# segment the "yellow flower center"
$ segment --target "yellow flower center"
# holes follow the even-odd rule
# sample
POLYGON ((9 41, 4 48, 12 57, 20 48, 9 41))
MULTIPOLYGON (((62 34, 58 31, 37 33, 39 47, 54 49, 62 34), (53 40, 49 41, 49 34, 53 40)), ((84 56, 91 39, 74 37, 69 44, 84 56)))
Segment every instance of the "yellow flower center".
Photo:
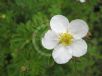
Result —
POLYGON ((67 46, 71 44, 73 39, 72 35, 67 33, 61 33, 59 37, 59 43, 60 43, 65 46, 67 46))

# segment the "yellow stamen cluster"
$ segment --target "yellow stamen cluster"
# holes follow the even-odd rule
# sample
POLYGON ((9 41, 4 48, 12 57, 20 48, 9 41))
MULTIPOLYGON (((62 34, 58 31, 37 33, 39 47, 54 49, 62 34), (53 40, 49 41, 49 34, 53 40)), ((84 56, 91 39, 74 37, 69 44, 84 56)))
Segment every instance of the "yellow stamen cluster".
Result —
POLYGON ((67 46, 71 44, 73 39, 72 35, 67 33, 61 33, 59 37, 59 43, 60 43, 65 46, 67 46))

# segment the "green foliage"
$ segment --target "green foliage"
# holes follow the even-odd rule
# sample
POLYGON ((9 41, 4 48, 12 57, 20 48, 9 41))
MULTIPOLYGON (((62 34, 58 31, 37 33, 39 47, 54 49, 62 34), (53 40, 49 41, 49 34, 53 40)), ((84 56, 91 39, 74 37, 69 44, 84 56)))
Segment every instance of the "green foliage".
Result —
POLYGON ((79 1, 75 0, 0 0, 0 76, 102 76, 102 37, 102 25, 101 27, 102 21, 102 1, 100 0, 89 0, 85 3, 80 3, 79 1), (56 64, 51 56, 52 51, 50 49, 50 51, 41 46, 41 39, 46 31, 49 29, 49 23, 52 16, 57 15, 55 14, 60 14, 64 15, 68 17, 69 21, 79 18, 85 20, 89 25, 91 34, 93 35, 89 38, 85 38, 88 44, 88 53, 84 56, 80 58, 74 58, 66 64, 62 65, 60 65, 56 64), (100 7, 96 7, 100 10, 96 11, 95 7, 98 6, 100 7), (43 55, 47 54, 46 55, 46 56, 43 55))

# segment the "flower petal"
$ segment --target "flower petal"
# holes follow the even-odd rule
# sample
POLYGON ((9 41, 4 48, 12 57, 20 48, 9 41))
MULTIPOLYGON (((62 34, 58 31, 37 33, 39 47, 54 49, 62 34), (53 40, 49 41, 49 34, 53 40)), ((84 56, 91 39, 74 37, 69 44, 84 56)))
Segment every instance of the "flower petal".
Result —
POLYGON ((89 29, 87 23, 85 21, 78 19, 72 21, 71 22, 68 27, 68 31, 73 34, 74 38, 76 39, 80 39, 84 37, 85 35, 86 37, 86 33, 87 34, 89 29))
POLYGON ((80 0, 81 4, 82 3, 86 2, 86 0, 80 0))
POLYGON ((64 64, 68 62, 72 57, 72 55, 69 50, 68 48, 61 46, 57 46, 53 51, 52 55, 56 63, 60 64, 64 64))
POLYGON ((78 57, 82 56, 87 53, 87 46, 86 42, 82 39, 78 40, 75 40, 71 46, 70 47, 72 50, 72 55, 76 57, 78 57))
POLYGON ((50 30, 48 30, 48 31, 45 35, 43 39, 42 37, 42 44, 45 48, 50 49, 52 49, 58 44, 57 35, 55 34, 56 33, 50 30))
POLYGON ((64 16, 60 15, 56 15, 52 17, 50 23, 51 29, 57 33, 60 33, 67 32, 69 22, 67 18, 64 16))

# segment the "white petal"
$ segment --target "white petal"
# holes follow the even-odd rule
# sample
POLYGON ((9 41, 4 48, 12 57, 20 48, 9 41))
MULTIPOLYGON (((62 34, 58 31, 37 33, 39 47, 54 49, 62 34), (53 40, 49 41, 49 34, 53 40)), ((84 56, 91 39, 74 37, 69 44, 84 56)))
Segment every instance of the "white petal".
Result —
POLYGON ((79 40, 74 41, 72 45, 70 46, 72 50, 72 55, 76 57, 79 57, 85 55, 87 52, 87 45, 85 41, 81 39, 79 40))
POLYGON ((72 20, 68 27, 68 31, 73 34, 74 38, 76 39, 80 39, 84 37, 85 35, 86 37, 86 33, 87 34, 89 29, 87 23, 85 21, 78 19, 74 20, 72 20))
POLYGON ((52 55, 56 63, 60 64, 64 64, 68 62, 72 57, 72 55, 69 50, 68 48, 60 46, 57 46, 53 51, 52 55))
POLYGON ((67 32, 68 27, 69 23, 68 19, 64 16, 60 15, 56 15, 52 17, 50 23, 51 29, 57 33, 60 33, 67 32))
POLYGON ((81 4, 82 3, 86 2, 86 0, 80 0, 81 4))
POLYGON ((42 44, 45 48, 49 49, 53 49, 58 43, 57 39, 57 35, 55 34, 56 33, 50 30, 48 30, 48 31, 45 35, 43 39, 42 37, 42 44))

